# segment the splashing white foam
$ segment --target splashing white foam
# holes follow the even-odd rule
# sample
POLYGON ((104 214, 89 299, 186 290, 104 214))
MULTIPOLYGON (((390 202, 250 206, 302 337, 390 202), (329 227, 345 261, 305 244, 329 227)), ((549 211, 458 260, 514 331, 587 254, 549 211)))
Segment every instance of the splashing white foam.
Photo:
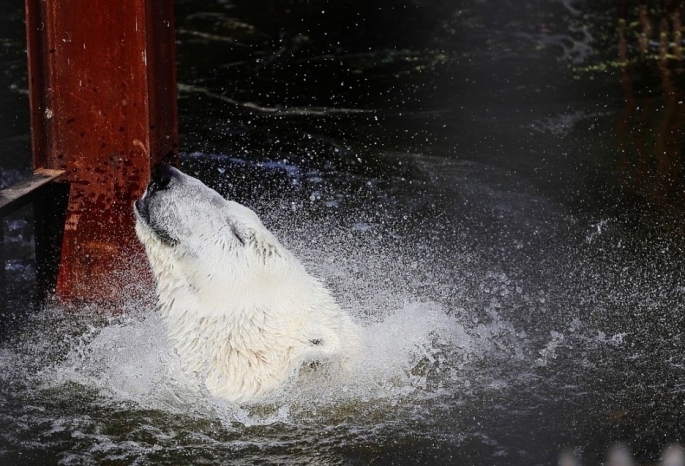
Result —
POLYGON ((48 383, 59 384, 74 382, 93 387, 108 394, 114 401, 133 401, 145 407, 172 409, 183 409, 189 400, 195 400, 200 389, 180 368, 180 362, 167 343, 166 329, 160 317, 155 312, 148 312, 141 315, 123 317, 108 325, 94 331, 94 335, 86 334, 74 343, 65 360, 45 372, 48 383))
MULTIPOLYGON (((233 420, 246 424, 257 422, 278 422, 287 416, 287 405, 304 401, 321 404, 356 399, 368 400, 372 398, 393 399, 408 395, 418 390, 437 392, 443 383, 436 379, 449 374, 451 355, 455 350, 473 347, 473 338, 457 320, 432 303, 406 303, 404 307, 393 312, 381 321, 369 324, 364 329, 368 348, 354 361, 349 376, 316 370, 302 370, 300 376, 264 400, 265 403, 278 403, 281 407, 276 415, 271 415, 259 421, 251 420, 237 406, 231 405, 233 420)), ((229 405, 211 398, 194 379, 185 375, 181 370, 179 359, 167 343, 165 325, 157 314, 151 311, 139 315, 119 318, 98 329, 92 329, 73 341, 65 359, 43 371, 45 382, 53 386, 73 382, 96 388, 116 401, 132 401, 144 407, 177 410, 211 405, 225 407, 229 405)))
POLYGON ((132 402, 143 409, 160 409, 171 413, 196 414, 204 418, 217 416, 227 425, 265 425, 288 422, 291 417, 322 410, 343 412, 362 405, 374 410, 411 400, 430 399, 453 395, 457 387, 470 387, 469 377, 478 378, 471 366, 489 356, 521 362, 528 341, 524 332, 519 333, 491 309, 489 321, 465 323, 433 302, 405 302, 401 308, 376 314, 387 314, 364 326, 366 348, 352 364, 352 370, 346 375, 319 368, 304 367, 298 376, 257 403, 241 406, 214 398, 193 378, 183 374, 178 357, 167 343, 165 326, 160 317, 152 310, 123 317, 106 319, 102 326, 92 326, 69 343, 66 356, 41 371, 42 385, 57 388, 73 383, 93 388, 109 402, 132 402))

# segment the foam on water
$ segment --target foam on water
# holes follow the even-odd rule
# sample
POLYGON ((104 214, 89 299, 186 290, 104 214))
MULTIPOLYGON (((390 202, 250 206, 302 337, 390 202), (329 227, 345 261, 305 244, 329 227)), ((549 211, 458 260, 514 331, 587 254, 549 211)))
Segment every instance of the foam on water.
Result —
POLYGON ((180 369, 179 361, 168 345, 164 324, 155 312, 149 310, 139 315, 122 317, 97 330, 95 335, 89 334, 72 346, 65 360, 44 372, 46 384, 57 385, 73 382, 93 387, 119 401, 133 401, 143 407, 160 409, 183 410, 188 400, 195 399, 194 395, 198 390, 180 369))
MULTIPOLYGON (((475 369, 483 359, 509 360, 512 365, 523 362, 529 367, 551 365, 560 348, 571 343, 561 332, 551 332, 548 341, 531 341, 524 332, 519 332, 492 310, 488 321, 470 322, 460 321, 459 312, 448 312, 433 302, 406 302, 402 307, 366 323, 363 328, 367 347, 353 364, 351 374, 346 377, 324 371, 306 370, 279 390, 254 405, 243 407, 212 398, 196 380, 185 375, 180 368, 180 362, 167 343, 164 323, 152 308, 131 314, 108 318, 71 315, 58 308, 47 309, 38 316, 31 334, 27 334, 13 347, 5 347, 0 357, 2 378, 15 383, 24 378, 26 390, 66 390, 75 385, 94 390, 105 403, 133 403, 139 408, 205 416, 217 415, 227 421, 250 426, 284 422, 293 411, 311 410, 311 406, 331 407, 370 402, 393 405, 408 400, 432 399, 452 396, 457 388, 471 387, 475 369)), ((582 323, 576 320, 565 332, 599 343, 620 344, 621 336, 608 337, 600 332, 592 334, 581 332, 582 323)), ((487 383, 502 390, 508 383, 498 378, 487 383)))
MULTIPOLYGON (((401 308, 390 312, 382 320, 369 323, 363 329, 368 347, 353 364, 350 377, 318 371, 305 371, 297 378, 264 400, 261 404, 278 405, 278 415, 257 419, 246 419, 239 408, 211 398, 194 379, 188 377, 181 371, 179 360, 167 343, 164 323, 152 308, 136 314, 106 319, 91 323, 82 334, 70 337, 64 348, 66 354, 55 361, 46 360, 36 373, 43 388, 54 388, 74 383, 93 388, 114 402, 134 402, 142 408, 185 412, 222 406, 224 410, 236 410, 230 417, 245 424, 282 421, 289 405, 343 403, 356 400, 385 399, 392 403, 417 391, 437 394, 449 380, 458 378, 458 367, 453 365, 453 357, 458 350, 462 359, 477 356, 486 344, 483 340, 492 335, 481 326, 474 335, 470 335, 462 324, 434 303, 407 303, 401 308)), ((57 335, 38 335, 30 336, 35 346, 31 352, 42 353, 38 346, 49 345, 45 338, 61 338, 57 335)), ((17 360, 31 355, 7 354, 2 359, 6 366, 13 364, 16 372, 23 363, 17 360)), ((45 312, 53 317, 59 310, 53 309, 45 312)), ((79 316, 80 324, 89 317, 79 316)), ((72 317, 64 316, 66 325, 72 317)))

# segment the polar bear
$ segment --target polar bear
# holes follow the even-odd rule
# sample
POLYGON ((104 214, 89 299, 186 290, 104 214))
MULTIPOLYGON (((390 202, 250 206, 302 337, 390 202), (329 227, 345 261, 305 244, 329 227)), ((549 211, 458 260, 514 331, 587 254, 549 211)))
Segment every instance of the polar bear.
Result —
POLYGON ((156 170, 143 196, 135 202, 136 232, 145 249, 156 283, 159 310, 167 325, 169 341, 179 356, 185 372, 201 377, 212 395, 236 402, 250 402, 280 386, 303 365, 316 366, 324 364, 344 370, 360 347, 360 328, 338 306, 328 290, 308 274, 299 261, 267 230, 253 211, 242 205, 225 199, 198 180, 170 166, 162 166, 156 170))

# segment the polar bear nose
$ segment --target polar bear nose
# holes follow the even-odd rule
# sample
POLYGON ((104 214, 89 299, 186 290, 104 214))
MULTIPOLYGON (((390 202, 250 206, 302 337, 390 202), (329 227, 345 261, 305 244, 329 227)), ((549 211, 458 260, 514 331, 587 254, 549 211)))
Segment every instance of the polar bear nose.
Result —
POLYGON ((168 189, 173 179, 177 177, 180 173, 178 170, 171 166, 166 165, 162 165, 157 168, 154 172, 148 188, 149 193, 151 194, 156 191, 159 191, 168 189))

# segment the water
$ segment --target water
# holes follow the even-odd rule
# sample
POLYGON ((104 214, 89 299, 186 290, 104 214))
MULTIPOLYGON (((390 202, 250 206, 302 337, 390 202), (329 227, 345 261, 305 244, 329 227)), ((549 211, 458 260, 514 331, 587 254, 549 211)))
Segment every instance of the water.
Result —
MULTIPOLYGON (((682 223, 682 65, 674 60, 660 67, 653 45, 644 61, 617 67, 616 12, 589 2, 532 1, 384 2, 382 6, 352 2, 195 2, 177 1, 182 167, 222 193, 250 206, 367 330, 371 347, 359 358, 354 378, 342 380, 308 373, 257 405, 235 406, 212 398, 183 376, 165 340, 164 329, 148 301, 131 302, 115 316, 94 308, 75 314, 53 305, 7 326, 0 349, 0 459, 6 464, 550 464, 568 449, 586 464, 600 464, 611 445, 624 441, 642 462, 656 462, 666 444, 683 441, 683 328, 685 293, 682 223)), ((5 221, 5 237, 14 260, 8 264, 10 309, 28 308, 32 271, 30 225, 17 218, 5 221)), ((12 160, 2 178, 21 175, 22 161, 12 160)), ((5 75, 21 89, 23 75, 16 70, 5 75)), ((630 57, 637 56, 637 41, 630 39, 630 57)), ((9 131, 17 141, 26 133, 9 131)))

